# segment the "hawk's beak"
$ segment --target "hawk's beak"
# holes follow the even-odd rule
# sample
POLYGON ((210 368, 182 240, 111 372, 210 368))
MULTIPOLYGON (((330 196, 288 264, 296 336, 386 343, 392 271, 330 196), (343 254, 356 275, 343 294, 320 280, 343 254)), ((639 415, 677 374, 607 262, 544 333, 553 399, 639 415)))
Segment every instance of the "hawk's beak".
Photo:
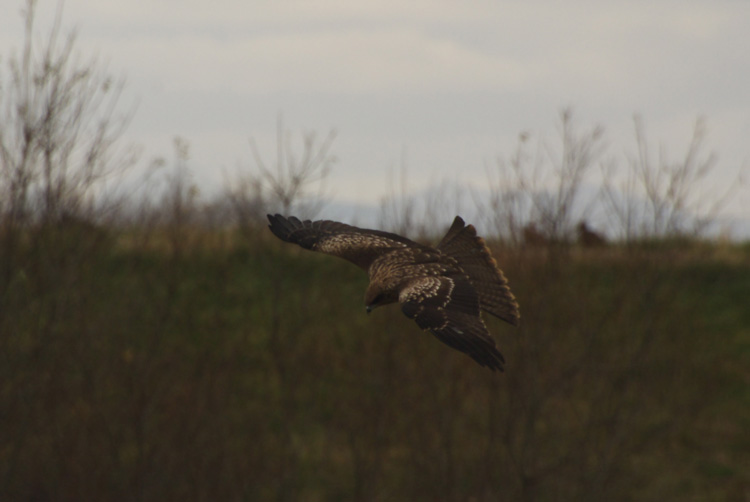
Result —
POLYGON ((375 308, 371 305, 367 305, 366 308, 366 310, 367 314, 371 313, 371 311, 375 308))

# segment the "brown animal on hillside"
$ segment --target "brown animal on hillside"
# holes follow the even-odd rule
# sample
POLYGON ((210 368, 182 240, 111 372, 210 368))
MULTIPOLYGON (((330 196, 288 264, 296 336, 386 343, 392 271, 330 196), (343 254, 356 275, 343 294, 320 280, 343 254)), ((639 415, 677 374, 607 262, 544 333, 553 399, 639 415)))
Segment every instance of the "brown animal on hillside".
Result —
POLYGON ((593 230, 588 227, 585 221, 581 221, 577 226, 578 238, 578 242, 585 247, 603 247, 607 245, 607 242, 605 238, 593 230))

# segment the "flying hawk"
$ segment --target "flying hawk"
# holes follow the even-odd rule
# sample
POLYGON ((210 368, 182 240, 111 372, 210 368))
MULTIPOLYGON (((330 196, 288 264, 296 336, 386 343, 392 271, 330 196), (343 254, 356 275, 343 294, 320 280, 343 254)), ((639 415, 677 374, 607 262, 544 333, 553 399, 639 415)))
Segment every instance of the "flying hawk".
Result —
POLYGON ((344 258, 367 271, 371 280, 365 294, 365 305, 368 313, 378 306, 399 302, 405 315, 415 321, 421 329, 431 331, 438 339, 451 347, 467 354, 481 365, 494 370, 503 370, 504 359, 490 335, 480 315, 481 309, 515 326, 519 323, 518 305, 502 272, 498 267, 483 239, 477 236, 476 229, 457 216, 444 238, 435 248, 417 243, 404 237, 383 231, 364 229, 333 221, 301 221, 295 217, 287 218, 278 214, 268 216, 270 230, 283 241, 297 244, 303 248, 344 258))

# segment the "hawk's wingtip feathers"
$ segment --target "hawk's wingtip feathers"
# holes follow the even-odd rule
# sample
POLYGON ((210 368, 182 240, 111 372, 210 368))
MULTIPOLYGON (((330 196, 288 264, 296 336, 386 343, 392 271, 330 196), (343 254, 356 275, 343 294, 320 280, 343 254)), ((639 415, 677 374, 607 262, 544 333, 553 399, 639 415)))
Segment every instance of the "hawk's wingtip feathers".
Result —
POLYGON ((272 215, 267 213, 267 218, 269 222, 269 229, 280 239, 287 242, 291 242, 290 237, 292 233, 299 225, 295 225, 295 219, 297 224, 300 221, 295 218, 286 218, 279 214, 272 215))

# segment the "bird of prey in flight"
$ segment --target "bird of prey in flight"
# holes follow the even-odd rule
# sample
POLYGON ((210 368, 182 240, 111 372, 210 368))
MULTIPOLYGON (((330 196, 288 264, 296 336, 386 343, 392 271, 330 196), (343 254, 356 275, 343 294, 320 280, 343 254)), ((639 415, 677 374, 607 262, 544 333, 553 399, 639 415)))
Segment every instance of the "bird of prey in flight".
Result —
POLYGON ((302 221, 295 217, 285 217, 278 214, 268 216, 270 230, 281 240, 299 245, 304 248, 344 258, 368 272, 370 282, 365 293, 365 306, 368 313, 378 307, 399 301, 404 315, 415 320, 420 329, 427 330, 447 345, 468 355, 482 366, 502 371, 504 361, 480 314, 481 309, 517 327, 520 319, 518 305, 504 275, 493 258, 488 247, 472 225, 466 225, 458 215, 447 233, 436 247, 423 245, 393 233, 359 228, 335 221, 302 221))

